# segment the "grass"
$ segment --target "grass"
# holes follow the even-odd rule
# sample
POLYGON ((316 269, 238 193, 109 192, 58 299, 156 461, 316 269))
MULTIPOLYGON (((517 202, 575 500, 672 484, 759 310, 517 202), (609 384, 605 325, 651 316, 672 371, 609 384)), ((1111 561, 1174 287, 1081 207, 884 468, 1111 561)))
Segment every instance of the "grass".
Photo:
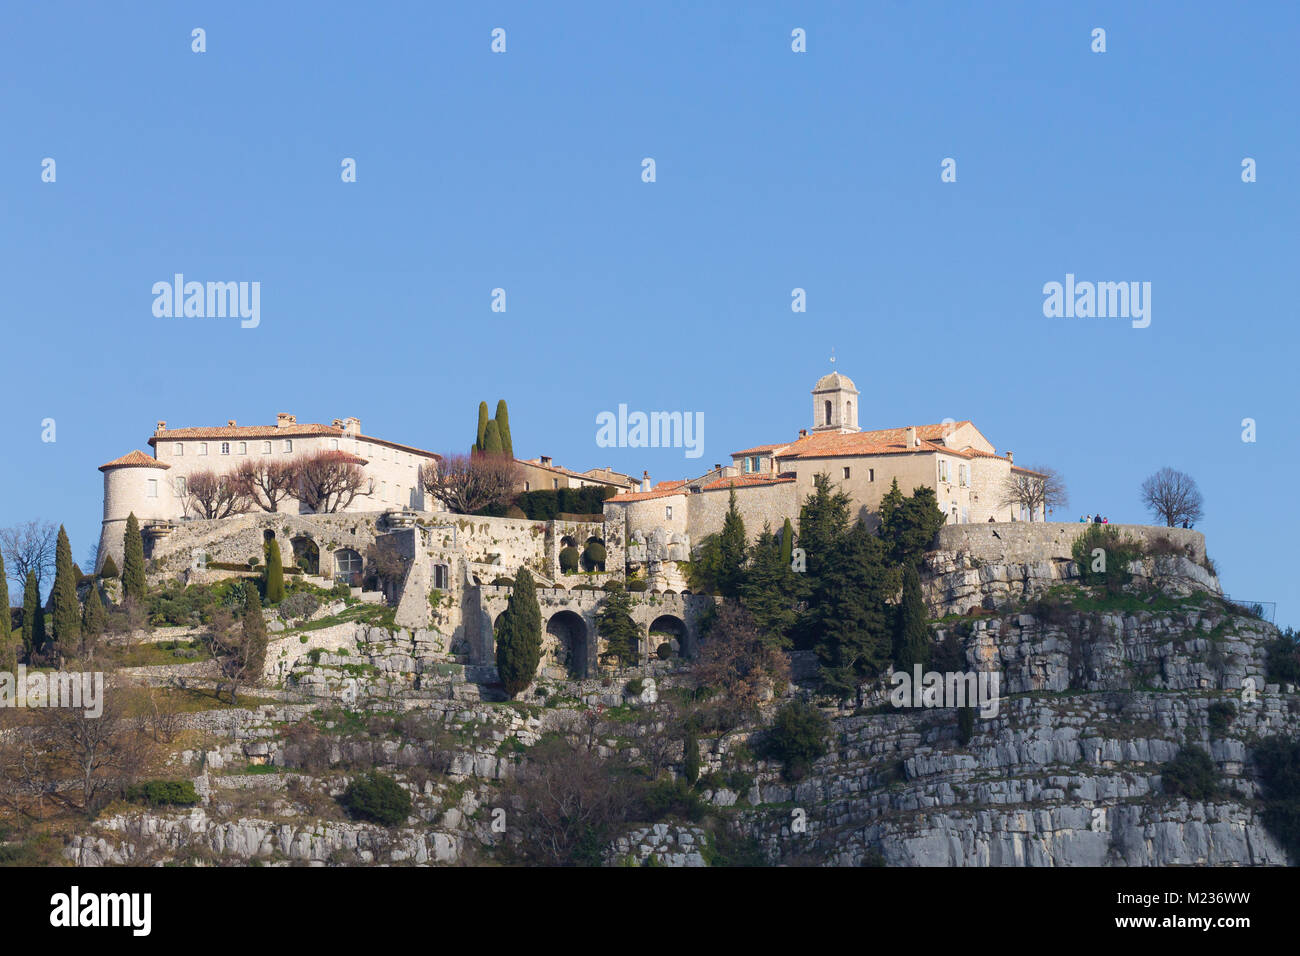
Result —
POLYGON ((395 609, 382 604, 370 604, 363 603, 352 605, 335 615, 318 619, 286 630, 277 635, 281 638, 294 635, 302 635, 306 632, 318 630, 346 623, 361 623, 381 626, 391 630, 395 628, 395 609))
POLYGON ((107 660, 121 667, 140 667, 169 665, 210 660, 212 656, 210 649, 202 640, 196 639, 189 641, 169 641, 128 645, 106 645, 99 651, 107 660))

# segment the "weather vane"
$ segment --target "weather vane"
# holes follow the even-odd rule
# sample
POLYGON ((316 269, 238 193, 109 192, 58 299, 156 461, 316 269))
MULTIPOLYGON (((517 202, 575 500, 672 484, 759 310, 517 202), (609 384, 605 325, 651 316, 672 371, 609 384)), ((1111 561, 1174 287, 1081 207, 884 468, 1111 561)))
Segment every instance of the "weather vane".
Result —
POLYGON ((836 361, 834 352, 835 351, 833 346, 830 360, 833 367, 836 361))

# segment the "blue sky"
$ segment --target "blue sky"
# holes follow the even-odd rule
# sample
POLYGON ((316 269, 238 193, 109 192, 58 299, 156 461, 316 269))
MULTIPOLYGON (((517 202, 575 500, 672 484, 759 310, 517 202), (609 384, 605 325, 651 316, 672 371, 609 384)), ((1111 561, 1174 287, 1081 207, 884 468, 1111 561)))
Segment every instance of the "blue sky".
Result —
POLYGON ((11 462, 0 498, 0 525, 37 517, 66 523, 79 560, 99 534, 102 463, 146 442, 155 424, 271 423, 281 410, 312 422, 357 415, 368 433, 439 451, 464 451, 473 440, 477 402, 508 399, 516 451, 581 469, 601 465, 660 478, 685 477, 743 447, 791 438, 811 418, 809 391, 832 354, 859 386, 864 428, 970 419, 1001 449, 1063 471, 1072 497, 1066 517, 1099 510, 1116 521, 1141 521, 1140 481, 1164 464, 1192 473, 1206 495, 1208 548, 1233 596, 1278 602, 1281 623, 1300 624, 1300 594, 1285 546, 1296 534, 1294 368, 1300 141, 1295 99, 1300 7, 1286 4, 451 4, 57 3, 5 6, 0 33, 0 268, 6 294, 5 350, 11 462), (1152 325, 1134 330, 1126 320, 1044 318, 1042 286, 1070 272, 1085 280, 1152 282, 1152 325), (261 326, 242 330, 237 319, 154 318, 151 286, 179 271, 192 279, 261 282, 261 326), (704 412, 705 453, 595 447, 595 415, 619 406, 704 412), (807 289, 808 312, 790 312, 792 288, 807 289), (957 160, 957 183, 940 183, 942 158, 957 160), (358 182, 340 182, 342 158, 356 158, 358 182), (807 54, 790 52, 793 28, 807 30, 807 54), (1241 182, 1242 158, 1257 160, 1258 182, 1241 182), (207 53, 191 53, 192 28, 206 29, 207 53), (1092 28, 1106 29, 1107 53, 1090 51, 1092 28), (506 29, 507 53, 490 52, 494 27, 506 29), (657 182, 641 182, 642 158, 656 159, 657 182), (41 182, 43 158, 56 159, 57 182, 41 182), (1258 441, 1240 440, 1245 417, 1257 420, 1258 441), (507 312, 489 310, 496 287, 506 289, 507 312), (57 441, 40 441, 44 418, 56 419, 57 441))

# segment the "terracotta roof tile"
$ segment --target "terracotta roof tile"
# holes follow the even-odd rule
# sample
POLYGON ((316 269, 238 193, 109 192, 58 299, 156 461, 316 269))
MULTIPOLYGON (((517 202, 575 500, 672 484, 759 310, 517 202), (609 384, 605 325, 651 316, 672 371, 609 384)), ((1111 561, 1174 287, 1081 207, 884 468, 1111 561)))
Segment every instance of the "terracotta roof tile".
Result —
POLYGON ((725 489, 732 487, 742 487, 768 485, 793 482, 795 478, 791 476, 779 475, 777 476, 758 476, 726 477, 718 479, 702 487, 702 491, 725 489))
POLYGON ((149 467, 163 469, 169 469, 171 466, 156 459, 139 450, 133 450, 125 455, 99 466, 99 470, 104 471, 111 468, 122 467, 149 467))
MULTIPOLYGON (((283 426, 205 426, 169 428, 150 437, 147 443, 156 448, 158 441, 179 440, 210 440, 233 439, 249 440, 284 439, 299 437, 346 437, 343 429, 336 426, 308 423, 283 426)), ((411 446, 358 434, 351 437, 359 441, 386 446, 419 456, 441 460, 440 455, 411 446)))

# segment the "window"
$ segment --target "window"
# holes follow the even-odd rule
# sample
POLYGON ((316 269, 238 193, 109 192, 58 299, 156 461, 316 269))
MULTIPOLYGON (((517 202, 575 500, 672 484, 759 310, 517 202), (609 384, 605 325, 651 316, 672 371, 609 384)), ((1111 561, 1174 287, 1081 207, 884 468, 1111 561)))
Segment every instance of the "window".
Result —
POLYGON ((939 464, 939 480, 946 483, 949 479, 948 470, 948 461, 940 459, 939 464))
POLYGON ((238 442, 238 455, 247 455, 247 442, 238 442))
POLYGON ((270 441, 263 442, 262 453, 265 454, 270 454, 272 450, 270 441))
POLYGON ((845 408, 846 424, 851 424, 852 422, 851 401, 846 401, 845 408))
POLYGON ((434 565, 434 587, 437 589, 445 589, 448 587, 449 575, 449 566, 442 564, 434 565))
POLYGON ((199 443, 198 448, 198 454, 202 456, 207 456, 207 443, 199 443))
POLYGON ((175 480, 175 492, 178 497, 185 497, 187 491, 186 478, 183 476, 178 476, 175 480))
POLYGON ((525 484, 525 490, 526 492, 530 490, 530 483, 526 481, 525 484))
POLYGON ((666 512, 665 516, 667 521, 672 519, 672 506, 666 506, 665 512, 666 512))
POLYGON ((961 523, 969 523, 969 513, 967 507, 962 507, 961 512, 961 523))
POLYGON ((231 447, 229 442, 221 442, 220 445, 220 453, 223 455, 229 455, 230 453, 231 447))
POLYGON ((158 483, 157 479, 147 479, 147 497, 152 498, 156 498, 158 495, 158 483))
POLYGON ((380 482, 380 500, 386 500, 387 496, 387 487, 386 482, 380 482))
POLYGON ((285 439, 283 443, 283 453, 291 453, 293 450, 293 444, 292 440, 285 439))
POLYGON ((850 477, 850 467, 843 467, 843 479, 848 480, 850 477))
POLYGON ((830 425, 832 421, 832 403, 829 399, 824 402, 825 422, 826 425, 830 425))
POLYGON ((969 478, 968 465, 964 464, 959 464, 959 486, 966 487, 969 483, 969 478))
POLYGON ((174 455, 178 457, 183 456, 183 443, 174 443, 174 455))
POLYGON ((874 469, 868 469, 868 478, 870 482, 874 482, 874 469))
POLYGON ((558 479, 553 479, 553 489, 558 489, 558 479))
POLYGON ((338 450, 339 446, 338 439, 330 439, 330 450, 338 450))
POLYGON ((354 586, 359 586, 361 582, 362 566, 362 560, 360 554, 354 550, 345 548, 335 552, 334 556, 335 566, 335 582, 345 583, 354 586))

